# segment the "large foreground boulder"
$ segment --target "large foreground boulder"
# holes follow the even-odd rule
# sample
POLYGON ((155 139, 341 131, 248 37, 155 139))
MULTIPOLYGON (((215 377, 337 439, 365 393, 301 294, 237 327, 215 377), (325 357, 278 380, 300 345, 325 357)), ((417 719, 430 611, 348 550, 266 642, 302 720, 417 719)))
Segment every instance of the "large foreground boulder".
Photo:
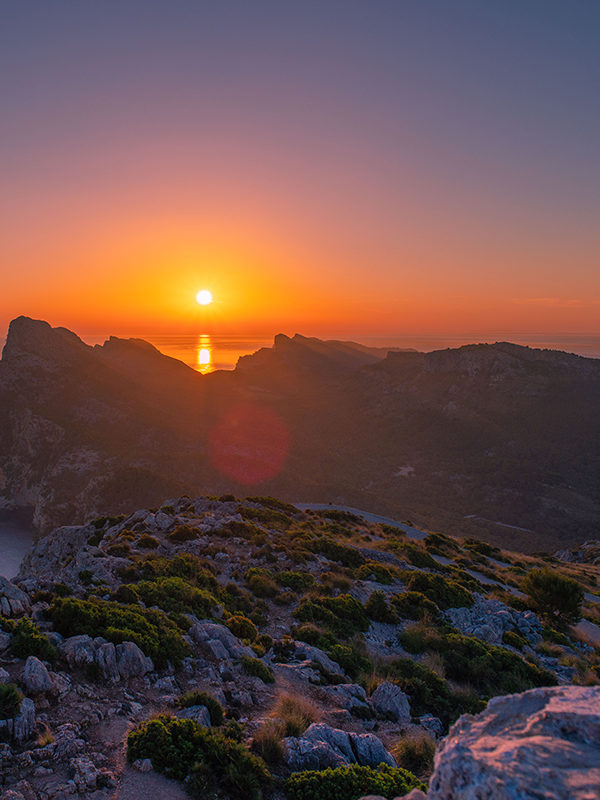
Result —
POLYGON ((485 710, 476 716, 464 715, 450 730, 435 756, 435 767, 428 794, 428 800, 537 800, 596 800, 600 795, 600 687, 563 686, 530 690, 521 694, 503 696, 492 699, 485 710))

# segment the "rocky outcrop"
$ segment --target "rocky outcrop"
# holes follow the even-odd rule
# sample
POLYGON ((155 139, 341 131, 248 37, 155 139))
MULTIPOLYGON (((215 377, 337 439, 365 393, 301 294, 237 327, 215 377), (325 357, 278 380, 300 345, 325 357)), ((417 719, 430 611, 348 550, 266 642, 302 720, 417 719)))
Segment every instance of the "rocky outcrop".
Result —
POLYGON ((30 608, 30 601, 28 595, 17 586, 5 578, 0 575, 0 615, 6 617, 15 617, 20 616, 28 612, 30 608))
POLYGON ((146 656, 134 642, 124 642, 116 646, 100 636, 93 639, 90 635, 79 635, 70 637, 59 643, 59 651, 70 667, 84 667, 93 663, 97 663, 101 670, 103 677, 110 681, 115 682, 122 678, 142 677, 154 669, 152 659, 146 656))
POLYGON ((398 686, 387 681, 383 681, 375 690, 370 697, 370 701, 377 712, 383 716, 396 722, 410 722, 411 716, 409 701, 408 697, 398 686))
POLYGON ((521 694, 498 697, 491 700, 486 709, 477 716, 465 715, 454 725, 436 753, 434 769, 427 800, 540 800, 595 800, 600 788, 600 687, 563 686, 530 690, 521 694))
POLYGON ((586 541, 577 548, 557 551, 554 555, 559 560, 570 563, 585 563, 595 565, 600 565, 600 539, 586 541))
POLYGON ((255 655, 251 648, 245 645, 225 626, 208 621, 195 622, 187 633, 206 655, 220 661, 247 656, 251 657, 255 655))
POLYGON ((142 677, 149 672, 153 671, 154 667, 152 659, 146 656, 136 644, 132 642, 124 642, 116 646, 116 655, 118 671, 122 678, 142 677))
POLYGON ((513 631, 525 637, 530 645, 534 646, 542 640, 542 626, 538 617, 532 611, 518 612, 500 601, 480 595, 475 595, 475 603, 470 607, 453 608, 443 612, 446 619, 463 633, 473 636, 494 645, 501 645, 504 632, 513 631))
POLYGON ((336 729, 322 723, 312 723, 301 737, 288 737, 284 741, 288 766, 293 770, 320 769, 355 763, 362 765, 375 767, 382 763, 396 766, 394 758, 375 735, 368 733, 358 734, 336 729))

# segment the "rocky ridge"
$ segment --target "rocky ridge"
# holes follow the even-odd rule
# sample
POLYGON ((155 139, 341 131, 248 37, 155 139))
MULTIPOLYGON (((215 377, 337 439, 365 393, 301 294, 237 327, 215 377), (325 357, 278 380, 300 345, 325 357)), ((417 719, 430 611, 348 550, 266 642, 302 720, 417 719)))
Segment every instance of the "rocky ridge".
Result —
MULTIPOLYGON (((512 554, 488 551, 483 543, 459 542, 435 533, 416 544, 399 531, 372 524, 341 511, 303 512, 271 498, 176 498, 155 509, 58 529, 39 540, 29 553, 15 582, 0 585, 0 685, 16 684, 22 692, 17 713, 0 724, 7 742, 0 746, 6 798, 20 794, 28 800, 48 800, 75 794, 105 800, 118 798, 123 771, 123 742, 128 730, 165 709, 176 718, 205 726, 214 724, 206 701, 181 706, 182 695, 203 691, 223 706, 229 720, 242 724, 244 742, 260 754, 265 731, 277 729, 282 760, 272 763, 276 798, 286 798, 286 779, 309 770, 394 767, 404 745, 419 736, 439 744, 430 792, 457 780, 463 735, 467 743, 477 726, 493 729, 492 715, 502 722, 497 736, 516 737, 510 697, 491 702, 481 716, 466 716, 441 738, 461 711, 479 711, 487 698, 509 683, 490 684, 487 672, 470 674, 475 693, 469 697, 449 670, 463 651, 484 660, 504 658, 503 677, 522 687, 562 683, 557 689, 535 689, 522 696, 543 697, 555 716, 575 697, 573 709, 597 701, 598 689, 566 686, 574 680, 592 680, 600 662, 592 647, 568 633, 561 645, 547 641, 548 631, 530 609, 507 604, 510 597, 472 577, 492 570, 505 587, 519 578, 519 570, 539 562, 520 558, 518 569, 511 565, 512 554), (280 699, 291 696, 309 701, 311 719, 294 731, 277 717, 280 699), (171 643, 166 653, 150 635, 155 625, 171 643)), ((480 749, 464 769, 487 774, 480 749)), ((566 744, 548 729, 546 734, 561 753, 566 744)), ((588 799, 571 781, 569 797, 588 799)), ((579 711, 559 717, 580 726, 579 711)), ((139 769, 153 768, 150 756, 135 763, 139 769)))

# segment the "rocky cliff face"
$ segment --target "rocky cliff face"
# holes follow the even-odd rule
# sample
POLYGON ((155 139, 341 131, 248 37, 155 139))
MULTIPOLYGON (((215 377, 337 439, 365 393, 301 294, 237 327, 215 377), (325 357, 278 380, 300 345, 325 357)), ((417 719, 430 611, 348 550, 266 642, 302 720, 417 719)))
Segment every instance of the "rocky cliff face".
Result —
POLYGON ((144 342, 112 338, 101 347, 89 347, 71 332, 21 317, 12 322, 0 367, 0 480, 3 502, 34 506, 36 522, 42 531, 136 505, 156 505, 172 494, 208 492, 218 494, 254 486, 292 501, 335 502, 417 520, 423 526, 468 534, 529 552, 573 544, 592 537, 600 520, 600 361, 508 344, 476 345, 433 353, 383 352, 351 343, 278 336, 274 346, 242 360, 235 371, 202 376, 144 342))

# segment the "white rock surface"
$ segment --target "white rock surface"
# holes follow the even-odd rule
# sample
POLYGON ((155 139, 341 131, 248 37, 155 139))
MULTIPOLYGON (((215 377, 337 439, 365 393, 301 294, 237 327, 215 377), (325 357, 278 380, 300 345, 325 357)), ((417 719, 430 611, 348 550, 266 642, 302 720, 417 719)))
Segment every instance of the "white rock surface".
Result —
POLYGON ((397 722, 410 722, 411 716, 409 701, 408 696, 396 685, 387 681, 383 681, 375 690, 370 697, 370 701, 374 708, 381 714, 397 722))
POLYGON ((0 575, 0 615, 7 617, 21 616, 30 609, 30 601, 28 595, 17 586, 5 578, 0 575))
POLYGON ((33 694, 49 691, 53 688, 53 681, 45 665, 39 659, 34 656, 28 656, 23 673, 23 681, 26 691, 33 694))
POLYGON ((493 645, 502 645, 502 638, 505 631, 513 631, 525 637, 529 643, 534 646, 542 640, 542 628, 539 618, 531 611, 520 612, 513 609, 500 601, 476 594, 474 604, 470 607, 464 607, 445 610, 444 615, 449 622, 465 634, 474 636, 493 645))
POLYGON ((435 755, 435 767, 428 794, 428 800, 558 800, 597 800, 600 795, 600 687, 562 686, 529 690, 521 694, 498 697, 491 700, 485 710, 476 716, 464 715, 450 730, 435 755))
POLYGON ((387 751, 382 743, 374 734, 366 733, 362 734, 346 732, 323 723, 312 723, 300 738, 289 737, 284 740, 288 764, 292 770, 317 769, 354 763, 375 767, 382 763, 397 766, 393 756, 387 751))

